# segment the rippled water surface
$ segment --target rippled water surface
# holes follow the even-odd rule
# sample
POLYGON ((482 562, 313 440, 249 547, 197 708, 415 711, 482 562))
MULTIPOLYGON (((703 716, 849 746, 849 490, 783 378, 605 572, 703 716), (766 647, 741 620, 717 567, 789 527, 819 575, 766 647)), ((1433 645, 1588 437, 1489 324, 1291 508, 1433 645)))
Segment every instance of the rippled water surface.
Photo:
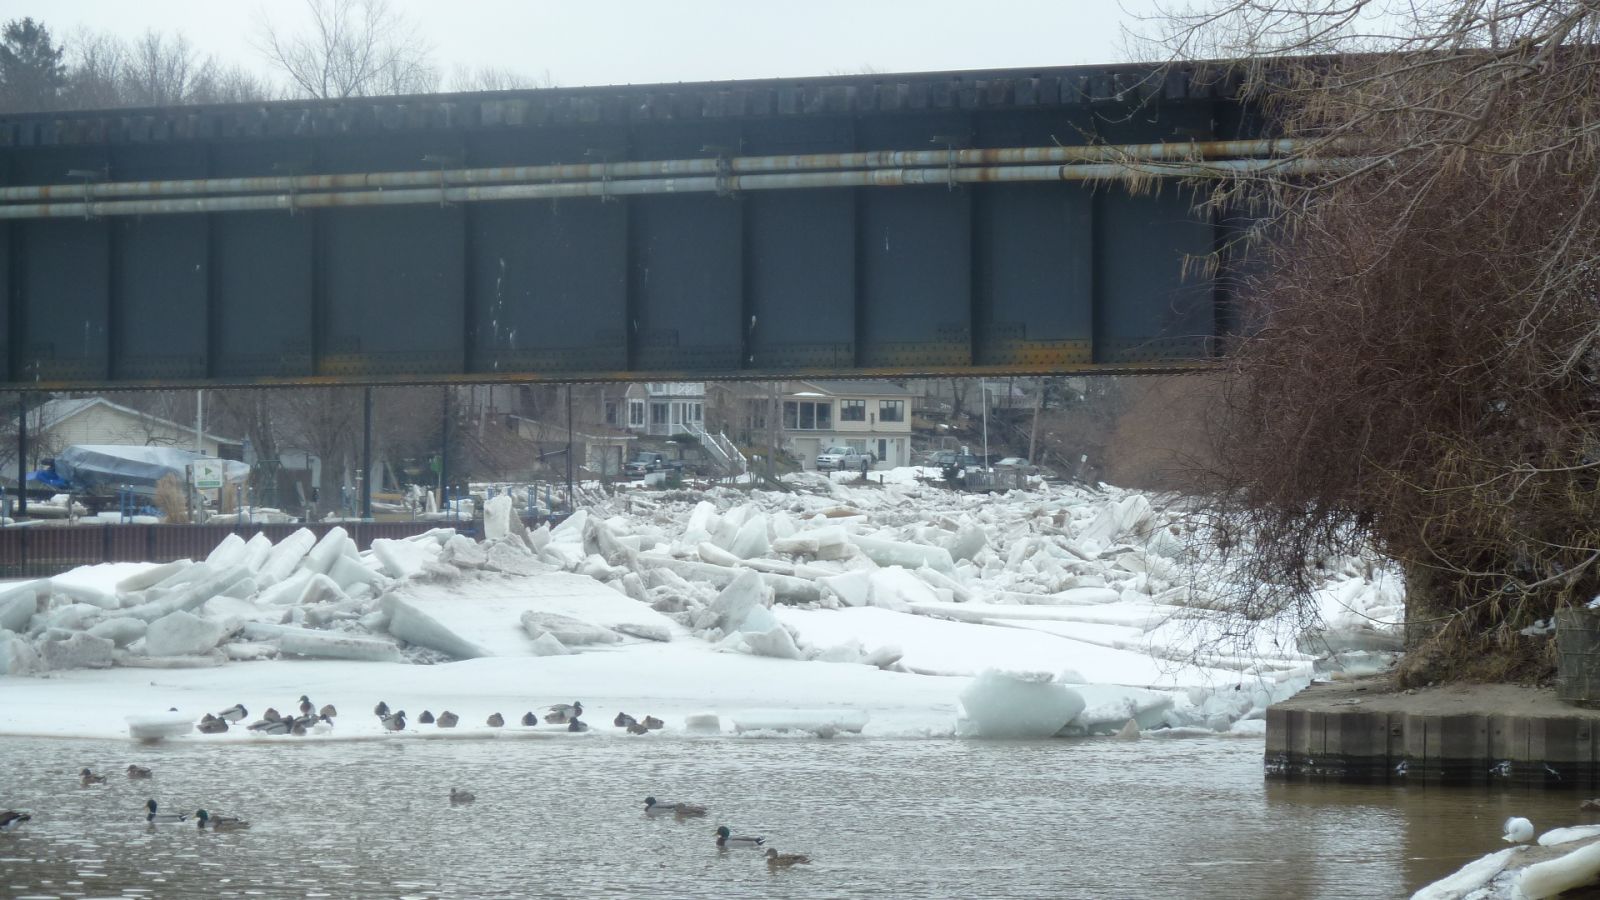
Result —
POLYGON ((1271 784, 1262 781, 1260 742, 1219 740, 994 742, 926 740, 572 739, 415 741, 196 746, 0 739, 0 807, 32 808, 35 821, 0 838, 0 896, 499 897, 602 895, 835 897, 839 896, 1241 898, 1402 896, 1500 844, 1498 822, 1513 812, 1550 825, 1580 822, 1571 795, 1271 784), (809 853, 813 864, 771 874, 755 852, 716 852, 711 831, 719 823, 764 836, 782 850, 809 853), (174 811, 201 808, 251 819, 249 831, 210 834, 186 825, 146 827, 141 806, 148 796, 174 811), (641 815, 645 794, 705 802, 712 817, 682 823, 641 815), (85 765, 112 773, 104 786, 80 788, 76 772, 85 765), (452 784, 476 791, 476 804, 452 809, 447 798, 452 784), (155 769, 153 780, 132 782, 120 773, 132 761, 155 769))

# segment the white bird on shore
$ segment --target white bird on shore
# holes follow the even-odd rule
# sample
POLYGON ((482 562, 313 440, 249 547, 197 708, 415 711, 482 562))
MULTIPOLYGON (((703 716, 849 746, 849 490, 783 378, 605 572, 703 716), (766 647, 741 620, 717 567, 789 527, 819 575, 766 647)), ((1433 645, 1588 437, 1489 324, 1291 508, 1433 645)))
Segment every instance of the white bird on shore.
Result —
POLYGON ((1533 839, 1535 833, 1533 824, 1527 818, 1519 817, 1511 817, 1504 821, 1504 833, 1502 839, 1507 842, 1516 843, 1522 843, 1533 839))

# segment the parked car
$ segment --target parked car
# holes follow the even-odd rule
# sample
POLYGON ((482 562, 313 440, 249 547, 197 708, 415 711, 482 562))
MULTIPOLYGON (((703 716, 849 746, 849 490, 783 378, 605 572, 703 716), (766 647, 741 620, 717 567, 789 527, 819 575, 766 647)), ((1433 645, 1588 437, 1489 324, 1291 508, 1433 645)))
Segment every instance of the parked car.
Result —
POLYGON ((859 470, 864 464, 870 467, 876 460, 875 455, 867 451, 855 449, 847 446, 826 447, 816 459, 816 466, 819 471, 834 470, 859 470))
POLYGON ((649 473, 663 471, 669 471, 682 472, 685 464, 680 460, 669 459, 664 453, 647 451, 640 451, 635 458, 626 464, 625 471, 630 475, 642 476, 649 473))
POLYGON ((969 453, 962 453, 952 450, 940 450, 929 454, 924 464, 929 467, 944 468, 954 467, 961 468, 972 468, 981 466, 981 458, 969 453))

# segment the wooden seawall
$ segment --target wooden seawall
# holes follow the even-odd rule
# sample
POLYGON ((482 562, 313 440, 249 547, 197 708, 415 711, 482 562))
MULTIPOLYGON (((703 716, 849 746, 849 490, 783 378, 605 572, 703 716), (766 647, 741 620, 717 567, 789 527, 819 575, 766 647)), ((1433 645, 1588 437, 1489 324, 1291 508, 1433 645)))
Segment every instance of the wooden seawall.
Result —
POLYGON ((1395 692, 1384 679, 1314 685, 1292 698, 1268 708, 1264 773, 1271 779, 1323 779, 1356 783, 1406 783, 1422 785, 1503 784, 1509 786, 1592 789, 1600 784, 1600 712, 1557 702, 1554 689, 1504 685, 1460 685, 1395 692))

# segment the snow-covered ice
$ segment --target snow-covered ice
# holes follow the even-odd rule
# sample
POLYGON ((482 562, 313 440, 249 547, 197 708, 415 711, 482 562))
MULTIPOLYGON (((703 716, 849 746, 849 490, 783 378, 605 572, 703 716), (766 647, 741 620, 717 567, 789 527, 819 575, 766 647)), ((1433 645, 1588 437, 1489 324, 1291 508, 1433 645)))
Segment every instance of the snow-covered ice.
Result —
MULTIPOLYGON (((340 527, 318 540, 304 528, 278 542, 230 536, 202 561, 86 567, 49 579, 0 586, 0 671, 7 678, 0 733, 102 735, 122 733, 125 717, 176 707, 195 716, 240 702, 265 707, 307 693, 358 709, 382 699, 411 710, 452 708, 463 713, 461 735, 490 711, 579 699, 596 712, 614 708, 668 719, 668 732, 723 730, 929 735, 1036 736, 1194 731, 1260 734, 1263 709, 1307 683, 1315 666, 1383 659, 1395 643, 1399 616, 1404 588, 1378 560, 1323 560, 1325 630, 1303 633, 1272 622, 1257 641, 1228 643, 1216 608, 1230 577, 1188 547, 1204 537, 1179 498, 1051 485, 1000 495, 970 495, 918 481, 916 470, 891 470, 870 486, 797 475, 786 491, 716 488, 690 500, 632 492, 575 514, 554 528, 522 529, 500 496, 488 502, 483 543, 444 527, 407 540, 379 540, 364 554, 340 527)), ((384 735, 373 720, 347 717, 319 739, 384 735)), ((233 732, 193 740, 249 739, 233 732)))

